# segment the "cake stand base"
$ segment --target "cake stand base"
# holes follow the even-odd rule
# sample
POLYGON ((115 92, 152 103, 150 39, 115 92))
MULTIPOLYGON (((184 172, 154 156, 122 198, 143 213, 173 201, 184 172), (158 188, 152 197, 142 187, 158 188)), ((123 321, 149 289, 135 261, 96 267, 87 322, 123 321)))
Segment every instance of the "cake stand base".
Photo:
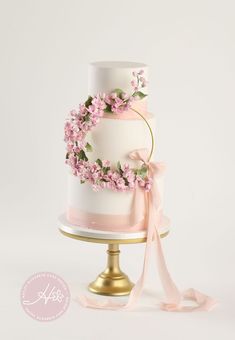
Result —
MULTIPOLYGON (((117 232, 96 230, 73 225, 67 221, 65 214, 59 217, 60 225, 59 229, 62 234, 67 237, 78 240, 94 243, 108 244, 107 256, 107 264, 106 268, 96 279, 96 280, 89 284, 88 289, 93 293, 111 296, 119 296, 128 295, 133 287, 133 283, 129 279, 127 275, 121 271, 119 264, 119 256, 120 252, 119 248, 119 244, 133 244, 146 242, 146 231, 130 232, 117 232)), ((169 231, 169 227, 162 227, 159 232, 160 237, 162 238, 168 235, 169 231)))
POLYGON ((98 294, 112 296, 121 296, 129 294, 134 284, 130 281, 127 275, 121 271, 119 264, 119 256, 120 252, 118 244, 109 244, 107 252, 108 256, 106 269, 98 276, 96 280, 89 284, 88 289, 92 292, 98 294))

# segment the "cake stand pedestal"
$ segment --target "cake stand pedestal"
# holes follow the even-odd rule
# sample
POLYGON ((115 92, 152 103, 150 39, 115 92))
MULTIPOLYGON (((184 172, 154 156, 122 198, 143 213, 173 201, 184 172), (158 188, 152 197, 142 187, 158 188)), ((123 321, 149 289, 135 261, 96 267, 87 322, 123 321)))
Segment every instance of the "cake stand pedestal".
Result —
MULTIPOLYGON (((112 296, 121 296, 129 294, 134 284, 129 279, 127 275, 120 270, 119 259, 120 252, 119 248, 119 244, 129 244, 146 242, 146 231, 134 232, 109 232, 80 227, 69 223, 63 214, 59 219, 60 224, 59 231, 65 236, 75 239, 88 242, 107 244, 108 245, 107 256, 107 264, 105 270, 101 273, 98 276, 95 280, 88 285, 88 289, 92 292, 98 294, 112 296)), ((162 228, 159 236, 164 237, 168 235, 170 229, 162 228)))

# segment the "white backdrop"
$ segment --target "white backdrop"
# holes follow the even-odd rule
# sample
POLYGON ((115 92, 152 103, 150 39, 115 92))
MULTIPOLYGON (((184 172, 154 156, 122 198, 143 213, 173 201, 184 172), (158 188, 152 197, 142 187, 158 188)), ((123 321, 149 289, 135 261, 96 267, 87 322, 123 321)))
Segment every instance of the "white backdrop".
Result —
MULTIPOLYGON (((178 339, 234 339, 235 334, 234 257, 234 175, 235 171, 234 154, 234 127, 235 31, 234 16, 235 6, 233 1, 185 0, 147 1, 62 1, 58 0, 16 1, 0 1, 0 33, 1 87, 0 106, 1 122, 0 126, 1 170, 0 182, 1 230, 1 332, 4 339, 89 339, 170 339, 174 336, 178 339), (83 287, 103 269, 105 258, 105 246, 80 242, 62 237, 57 230, 57 216, 65 210, 66 192, 66 171, 64 163, 63 123, 68 110, 87 97, 87 66, 89 62, 101 60, 125 60, 145 62, 150 66, 150 107, 157 117, 157 145, 158 159, 166 162, 168 167, 166 179, 165 211, 172 221, 171 233, 163 243, 168 265, 173 277, 181 289, 193 287, 217 298, 221 304, 211 313, 195 313, 183 314, 161 312, 148 304, 149 294, 145 295, 138 309, 133 312, 113 312, 84 309, 73 302, 65 315, 56 321, 48 323, 40 323, 28 317, 20 307, 19 294, 22 285, 29 276, 38 271, 52 271, 62 276, 70 285, 75 294, 78 287, 83 287)), ((122 266, 134 281, 138 278, 142 265, 144 245, 122 246, 122 266)), ((149 282, 147 293, 154 290, 154 284, 149 282)), ((150 277, 154 278, 156 271, 153 265, 150 277)), ((161 288, 158 283, 155 289, 161 294, 161 288)))

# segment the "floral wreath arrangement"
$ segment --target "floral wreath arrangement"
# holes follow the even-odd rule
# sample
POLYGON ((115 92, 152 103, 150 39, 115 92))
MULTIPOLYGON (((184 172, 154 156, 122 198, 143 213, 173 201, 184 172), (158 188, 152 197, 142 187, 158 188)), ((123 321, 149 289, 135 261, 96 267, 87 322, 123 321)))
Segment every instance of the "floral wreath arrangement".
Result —
POLYGON ((79 109, 70 111, 69 117, 66 119, 64 130, 67 153, 66 154, 66 163, 71 167, 73 175, 79 176, 81 183, 89 182, 95 191, 106 188, 116 191, 123 191, 132 190, 138 185, 146 191, 150 191, 152 186, 153 179, 148 175, 148 167, 145 162, 138 168, 131 168, 128 163, 122 164, 118 161, 116 166, 112 167, 110 161, 98 159, 94 162, 88 161, 87 153, 92 151, 92 146, 85 140, 87 133, 93 129, 99 122, 104 113, 119 114, 131 109, 141 116, 147 124, 151 134, 152 142, 152 147, 149 158, 149 161, 153 152, 154 139, 151 127, 143 115, 132 107, 132 103, 137 100, 140 100, 147 96, 140 90, 147 85, 147 80, 143 77, 144 71, 132 72, 134 79, 130 82, 134 92, 130 95, 120 89, 116 89, 109 94, 98 94, 94 96, 89 96, 85 103, 79 105, 79 109))

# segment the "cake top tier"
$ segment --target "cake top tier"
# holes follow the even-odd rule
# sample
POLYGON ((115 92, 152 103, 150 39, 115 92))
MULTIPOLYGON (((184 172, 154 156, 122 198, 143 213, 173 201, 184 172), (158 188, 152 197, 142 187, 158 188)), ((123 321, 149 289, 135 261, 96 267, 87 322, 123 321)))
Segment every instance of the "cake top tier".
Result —
MULTIPOLYGON (((133 90, 131 83, 133 79, 133 71, 137 72, 144 69, 144 76, 148 81, 148 68, 146 64, 135 62, 113 61, 103 61, 91 63, 89 68, 88 95, 95 95, 99 93, 110 93, 115 89, 119 88, 128 94, 132 94, 133 90)), ((147 87, 145 87, 144 91, 147 95, 147 87)))

